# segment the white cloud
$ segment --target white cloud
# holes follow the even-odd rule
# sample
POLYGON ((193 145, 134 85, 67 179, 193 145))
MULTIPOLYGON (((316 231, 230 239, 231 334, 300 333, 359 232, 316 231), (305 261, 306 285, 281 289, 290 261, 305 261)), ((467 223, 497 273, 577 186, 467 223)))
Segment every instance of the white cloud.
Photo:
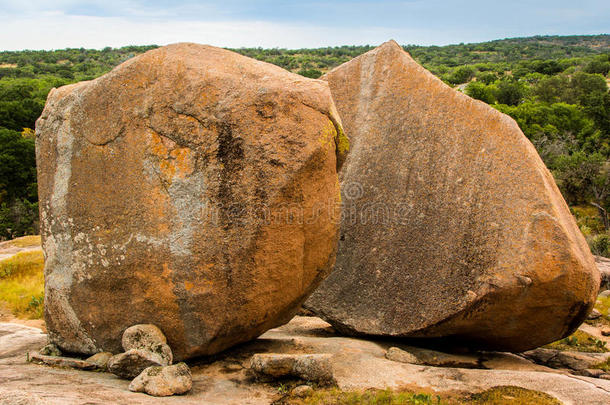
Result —
POLYGON ((256 21, 197 22, 193 21, 154 21, 130 20, 123 17, 96 17, 67 15, 55 12, 47 12, 35 16, 18 19, 0 19, 2 30, 14 35, 0 35, 0 49, 7 50, 34 49, 58 49, 70 47, 102 48, 106 46, 117 46, 152 44, 163 45, 178 42, 195 42, 227 47, 285 47, 292 48, 330 46, 348 44, 378 44, 392 38, 404 43, 415 43, 428 44, 448 41, 446 36, 443 40, 435 32, 415 31, 380 28, 338 28, 256 21))
POLYGON ((228 47, 280 47, 295 48, 358 44, 378 44, 392 38, 403 44, 438 45, 463 42, 477 42, 508 37, 535 35, 599 34, 609 30, 610 3, 593 0, 582 0, 578 7, 565 7, 566 0, 552 0, 556 3, 552 8, 524 0, 516 0, 511 4, 476 0, 466 8, 463 2, 455 0, 414 0, 410 1, 388 0, 337 1, 322 5, 320 0, 292 3, 276 0, 253 1, 249 0, 198 1, 192 0, 107 0, 103 1, 85 0, 0 0, 0 50, 41 49, 56 49, 70 47, 100 48, 111 46, 154 44, 163 45, 174 42, 189 41, 228 47))

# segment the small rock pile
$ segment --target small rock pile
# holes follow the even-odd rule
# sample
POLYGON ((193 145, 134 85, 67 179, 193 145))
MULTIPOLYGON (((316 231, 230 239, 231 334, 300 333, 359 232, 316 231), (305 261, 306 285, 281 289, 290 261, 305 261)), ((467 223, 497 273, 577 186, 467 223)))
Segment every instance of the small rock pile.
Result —
POLYGON ((139 324, 129 328, 122 334, 122 346, 125 352, 114 355, 108 352, 103 352, 95 354, 85 360, 63 357, 59 348, 53 344, 48 344, 37 353, 30 353, 29 358, 32 362, 54 366, 74 368, 84 370, 108 371, 123 379, 134 379, 129 386, 129 390, 135 392, 141 392, 154 396, 167 396, 184 394, 192 389, 192 377, 189 367, 183 362, 172 365, 173 359, 172 351, 163 332, 157 326, 150 324, 139 324))
POLYGON ((122 335, 122 345, 125 352, 112 356, 108 361, 108 370, 121 378, 133 380, 129 386, 129 390, 135 392, 142 392, 154 396, 168 396, 187 393, 192 387, 192 378, 190 370, 184 362, 172 365, 173 357, 171 348, 167 344, 166 337, 159 328, 151 324, 142 324, 129 327, 122 335))
POLYGON ((112 373, 122 378, 127 379, 134 378, 139 375, 142 371, 148 367, 157 366, 168 366, 172 364, 173 358, 171 349, 167 344, 166 338, 159 328, 153 325, 147 324, 133 326, 125 330, 122 339, 122 346, 125 351, 110 358, 108 362, 108 370, 112 373))

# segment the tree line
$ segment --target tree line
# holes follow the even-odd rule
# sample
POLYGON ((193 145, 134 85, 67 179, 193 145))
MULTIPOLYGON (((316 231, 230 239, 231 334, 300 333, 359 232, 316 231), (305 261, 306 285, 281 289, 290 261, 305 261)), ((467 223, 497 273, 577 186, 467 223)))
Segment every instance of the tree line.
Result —
MULTIPOLYGON (((499 40, 482 43, 441 46, 403 46, 417 61, 449 85, 513 117, 533 144, 553 174, 581 229, 587 238, 594 253, 610 256, 609 220, 607 212, 610 208, 610 94, 608 88, 610 69, 610 35, 590 36, 543 36, 499 40)), ((98 77, 129 58, 157 47, 153 45, 91 50, 82 48, 47 51, 0 52, 0 240, 38 232, 37 190, 34 151, 34 125, 43 108, 48 92, 54 87, 98 77)), ((307 77, 318 78, 327 71, 373 48, 369 45, 290 50, 254 48, 232 49, 241 54, 274 64, 307 77)))

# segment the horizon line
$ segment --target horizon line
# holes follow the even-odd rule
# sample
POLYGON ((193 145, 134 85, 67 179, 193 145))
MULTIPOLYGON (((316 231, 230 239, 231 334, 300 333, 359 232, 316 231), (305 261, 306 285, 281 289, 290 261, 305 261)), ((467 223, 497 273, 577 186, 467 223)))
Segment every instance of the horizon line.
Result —
MULTIPOLYGON (((424 48, 439 47, 444 47, 481 44, 502 41, 536 38, 555 38, 578 37, 597 37, 610 36, 610 33, 599 33, 597 34, 565 34, 560 35, 554 34, 541 34, 500 38, 476 42, 466 42, 452 43, 441 45, 422 45, 413 43, 407 44, 399 44, 403 47, 420 47, 424 48)), ((173 44, 182 43, 191 43, 204 44, 204 43, 185 41, 179 41, 162 45, 154 44, 129 44, 116 47, 109 46, 98 48, 93 48, 75 47, 38 49, 26 48, 18 50, 0 50, 0 53, 35 52, 49 52, 80 49, 100 51, 109 48, 114 50, 118 50, 129 47, 161 47, 173 44)), ((291 50, 318 49, 329 49, 347 47, 378 47, 381 43, 376 45, 368 44, 347 44, 330 46, 289 48, 290 47, 250 47, 246 46, 238 47, 230 47, 207 44, 208 45, 231 50, 256 49, 263 49, 268 50, 273 49, 290 51, 291 50)), ((579 45, 570 45, 574 47, 579 45)), ((394 39, 391 38, 386 41, 394 39)))

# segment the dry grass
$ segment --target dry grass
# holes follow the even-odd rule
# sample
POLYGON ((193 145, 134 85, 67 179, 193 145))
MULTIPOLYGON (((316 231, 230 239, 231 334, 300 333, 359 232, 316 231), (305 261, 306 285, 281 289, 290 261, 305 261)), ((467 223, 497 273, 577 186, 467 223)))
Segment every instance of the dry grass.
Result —
POLYGON ((597 297, 598 302, 596 303, 595 307, 602 315, 598 322, 610 327, 610 296, 608 297, 597 297))
POLYGON ((37 247, 41 245, 41 239, 40 235, 33 235, 29 236, 26 236, 18 238, 11 240, 8 244, 15 247, 24 248, 33 247, 37 247))
POLYGON ((43 272, 44 262, 43 253, 40 251, 33 251, 29 252, 21 252, 10 258, 0 262, 0 303, 13 313, 14 316, 32 319, 40 319, 43 315, 44 287, 44 279, 43 272))
POLYGON ((553 397, 545 393, 526 389, 514 386, 501 386, 499 387, 495 387, 478 394, 472 394, 470 403, 474 404, 507 405, 513 404, 528 405, 561 405, 562 403, 553 397))
POLYGON ((417 405, 440 404, 448 404, 448 402, 442 401, 441 398, 430 394, 418 394, 411 392, 395 392, 391 390, 369 390, 362 392, 349 392, 341 391, 335 388, 328 390, 317 390, 304 400, 303 404, 310 405, 361 405, 375 405, 380 404, 395 405, 402 404, 417 405))
POLYGON ((545 393, 512 386, 497 386, 477 394, 459 393, 436 394, 418 393, 403 390, 397 391, 389 390, 343 391, 336 388, 324 389, 316 389, 305 398, 297 398, 288 395, 275 404, 306 405, 453 405, 470 404, 481 405, 485 404, 496 405, 561 405, 560 401, 545 393))

